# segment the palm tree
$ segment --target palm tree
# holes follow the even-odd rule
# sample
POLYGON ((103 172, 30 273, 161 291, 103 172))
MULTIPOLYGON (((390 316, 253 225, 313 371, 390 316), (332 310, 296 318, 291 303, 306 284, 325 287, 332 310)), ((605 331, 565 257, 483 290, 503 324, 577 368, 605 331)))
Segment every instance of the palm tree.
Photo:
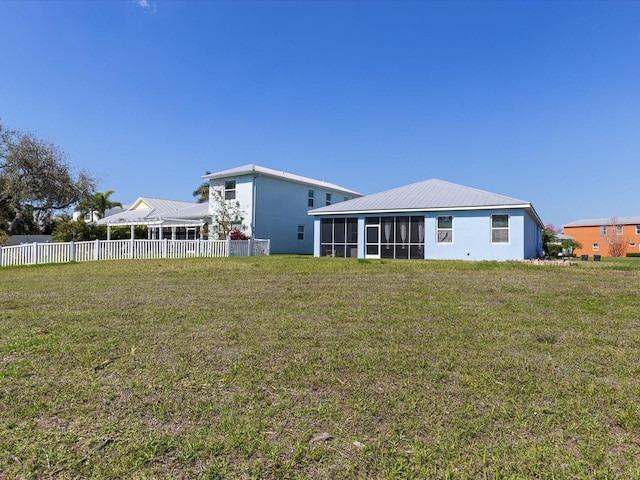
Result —
POLYGON ((104 218, 105 212, 109 209, 122 206, 121 202, 115 202, 108 199, 114 192, 112 189, 105 192, 97 192, 81 201, 74 210, 90 214, 92 218, 94 211, 100 218, 104 218))
MULTIPOLYGON (((192 196, 197 197, 197 203, 204 203, 209 201, 209 182, 203 182, 197 189, 192 192, 192 196)), ((206 170, 205 175, 212 173, 206 170)))

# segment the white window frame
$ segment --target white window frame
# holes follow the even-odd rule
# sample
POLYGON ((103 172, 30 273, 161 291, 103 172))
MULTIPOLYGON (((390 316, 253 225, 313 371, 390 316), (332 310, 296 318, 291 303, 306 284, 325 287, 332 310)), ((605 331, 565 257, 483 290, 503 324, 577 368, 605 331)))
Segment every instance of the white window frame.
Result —
POLYGON ((227 200, 232 200, 236 199, 236 181, 234 180, 225 180, 224 183, 224 199, 227 200))
POLYGON ((454 220, 452 215, 442 215, 436 217, 436 244, 453 244, 453 224, 454 220), (450 227, 440 227, 440 219, 450 219, 450 227))
POLYGON ((607 232, 607 228, 606 225, 601 225, 600 228, 600 236, 606 236, 607 232))
POLYGON ((490 219, 491 225, 491 244, 510 244, 510 214, 500 213, 502 214, 492 214, 490 219), (507 227, 494 227, 494 217, 506 217, 507 223, 507 227), (503 232, 501 231, 506 231, 507 237, 506 241, 499 241, 494 239, 494 233, 503 232))
POLYGON ((595 251, 599 251, 599 245, 598 243, 594 243, 592 246, 592 249, 595 253, 595 251))
POLYGON ((624 227, 623 225, 616 225, 616 235, 623 235, 624 227))
POLYGON ((636 228, 636 235, 640 235, 640 225, 636 225, 635 230, 636 228))

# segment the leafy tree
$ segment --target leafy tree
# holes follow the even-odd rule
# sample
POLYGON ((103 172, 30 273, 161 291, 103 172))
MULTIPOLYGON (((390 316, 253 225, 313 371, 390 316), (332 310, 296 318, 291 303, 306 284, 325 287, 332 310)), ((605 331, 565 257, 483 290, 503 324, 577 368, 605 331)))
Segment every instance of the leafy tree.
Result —
POLYGON ((94 212, 98 214, 99 218, 104 218, 106 211, 116 207, 122 207, 122 203, 112 201, 108 198, 115 192, 112 189, 105 192, 97 192, 81 200, 74 210, 88 214, 89 214, 93 220, 93 214, 94 212))
POLYGON ((61 214, 56 220, 56 227, 52 234, 52 239, 57 242, 83 241, 87 241, 104 238, 106 237, 106 227, 96 225, 92 223, 86 223, 83 219, 73 220, 71 216, 67 214, 61 214))
POLYGON ((22 133, 7 129, 0 122, 0 229, 4 229, 8 234, 45 232, 52 224, 53 212, 67 209, 89 195, 95 190, 95 180, 85 172, 73 174, 64 154, 57 146, 39 139, 30 133, 22 133))
POLYGON ((548 255, 554 256, 554 252, 557 256, 557 251, 553 252, 552 250, 556 250, 554 247, 557 240, 557 232, 553 229, 553 225, 547 225, 542 231, 542 243, 543 251, 548 255))
MULTIPOLYGON (((203 182, 197 189, 192 192, 192 196, 197 197, 197 203, 204 203, 209 201, 209 182, 203 182)), ((212 173, 206 170, 205 175, 212 173)))
POLYGON ((218 234, 218 238, 223 239, 227 239, 233 230, 241 226, 244 213, 241 209, 239 201, 229 200, 225 200, 223 191, 215 188, 212 192, 211 199, 213 210, 213 218, 218 234))

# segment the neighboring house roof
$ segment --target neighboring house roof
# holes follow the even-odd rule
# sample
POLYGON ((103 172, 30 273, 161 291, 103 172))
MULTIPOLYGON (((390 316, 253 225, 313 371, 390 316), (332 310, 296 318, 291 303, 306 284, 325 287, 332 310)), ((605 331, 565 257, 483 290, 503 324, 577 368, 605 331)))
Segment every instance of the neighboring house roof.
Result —
POLYGON ((640 216, 634 216, 632 217, 613 217, 594 219, 589 219, 581 220, 569 223, 564 225, 564 227, 581 227, 592 226, 615 225, 640 225, 640 216))
POLYGON ((98 225, 131 224, 149 224, 153 223, 157 224, 161 223, 165 220, 186 220, 199 219, 205 216, 208 211, 208 204, 196 204, 192 202, 177 201, 147 197, 140 197, 130 206, 128 210, 108 216, 96 222, 98 225), (199 216, 194 216, 195 211, 204 213, 199 216), (188 216, 181 216, 182 211, 188 216))
POLYGON ((542 226, 542 222, 529 202, 460 185, 436 179, 431 179, 385 191, 311 210, 309 215, 337 214, 356 213, 428 211, 455 210, 471 210, 493 208, 523 208, 529 210, 536 221, 542 226))
POLYGON ((212 179, 220 179, 243 175, 262 175, 320 188, 337 191, 359 196, 363 195, 358 192, 331 183, 302 176, 253 164, 249 164, 238 167, 213 173, 202 176, 203 179, 211 180, 212 179))
POLYGON ((570 240, 575 240, 575 238, 571 236, 566 235, 562 233, 556 233, 555 236, 557 241, 570 240))

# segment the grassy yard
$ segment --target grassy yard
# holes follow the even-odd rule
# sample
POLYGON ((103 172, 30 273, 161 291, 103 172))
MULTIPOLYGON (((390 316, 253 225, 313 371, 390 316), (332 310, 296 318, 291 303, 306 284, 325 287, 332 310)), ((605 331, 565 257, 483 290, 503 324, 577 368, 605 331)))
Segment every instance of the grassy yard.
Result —
POLYGON ((640 260, 583 262, 571 267, 484 262, 380 261, 276 256, 248 258, 102 262, 1 269, 0 277, 0 478, 97 478, 382 479, 386 478, 487 479, 585 479, 640 478, 640 260))

